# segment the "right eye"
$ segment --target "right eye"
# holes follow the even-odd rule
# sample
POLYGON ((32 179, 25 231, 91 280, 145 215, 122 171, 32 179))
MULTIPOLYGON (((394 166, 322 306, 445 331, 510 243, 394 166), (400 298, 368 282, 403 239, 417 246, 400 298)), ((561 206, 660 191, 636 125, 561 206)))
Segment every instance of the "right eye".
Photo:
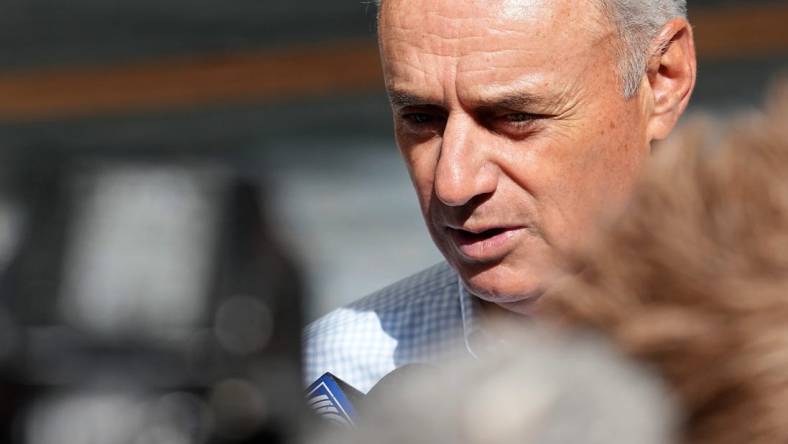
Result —
POLYGON ((441 133, 446 122, 446 115, 442 110, 431 107, 410 107, 399 111, 398 116, 399 121, 398 128, 405 134, 421 137, 429 137, 441 133))
POLYGON ((435 121, 435 116, 427 113, 407 113, 402 115, 402 118, 406 121, 411 124, 419 125, 423 125, 431 123, 435 121))

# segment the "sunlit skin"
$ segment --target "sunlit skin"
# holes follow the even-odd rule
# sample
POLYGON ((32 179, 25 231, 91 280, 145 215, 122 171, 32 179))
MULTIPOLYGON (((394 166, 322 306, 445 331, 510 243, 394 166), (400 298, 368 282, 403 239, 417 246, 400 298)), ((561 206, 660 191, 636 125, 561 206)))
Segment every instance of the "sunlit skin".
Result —
POLYGON ((675 41, 661 58, 654 59, 637 95, 626 100, 616 68, 616 31, 592 0, 384 0, 380 13, 379 38, 385 79, 393 110, 396 139, 411 176, 429 231, 437 246, 473 294, 490 303, 516 313, 529 313, 534 300, 548 285, 553 263, 560 254, 580 245, 591 235, 599 211, 622 206, 651 150, 651 142, 667 135, 685 106, 694 82, 695 67, 691 31, 685 21, 677 20, 667 27, 663 37, 675 41))

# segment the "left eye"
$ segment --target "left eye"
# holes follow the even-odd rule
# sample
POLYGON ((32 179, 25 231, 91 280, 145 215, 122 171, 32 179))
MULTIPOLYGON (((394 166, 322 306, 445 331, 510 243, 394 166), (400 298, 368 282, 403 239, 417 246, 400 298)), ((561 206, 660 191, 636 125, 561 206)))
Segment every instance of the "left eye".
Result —
POLYGON ((535 116, 531 114, 527 113, 511 113, 504 116, 507 121, 512 122, 521 122, 533 120, 535 116))
POLYGON ((492 129, 498 133, 508 135, 509 137, 522 138, 534 134, 544 127, 541 122, 550 116, 525 112, 502 112, 494 117, 489 123, 492 129))

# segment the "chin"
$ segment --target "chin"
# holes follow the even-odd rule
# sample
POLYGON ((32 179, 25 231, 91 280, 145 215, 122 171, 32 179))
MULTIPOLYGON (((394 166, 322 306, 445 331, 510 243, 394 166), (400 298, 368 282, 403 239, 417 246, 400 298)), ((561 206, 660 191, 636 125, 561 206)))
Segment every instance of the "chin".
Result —
POLYGON ((462 267, 456 267, 467 289, 473 294, 483 300, 508 309, 521 305, 530 305, 544 292, 544 286, 541 279, 534 279, 534 273, 525 270, 521 271, 508 270, 499 265, 484 269, 467 270, 462 267))

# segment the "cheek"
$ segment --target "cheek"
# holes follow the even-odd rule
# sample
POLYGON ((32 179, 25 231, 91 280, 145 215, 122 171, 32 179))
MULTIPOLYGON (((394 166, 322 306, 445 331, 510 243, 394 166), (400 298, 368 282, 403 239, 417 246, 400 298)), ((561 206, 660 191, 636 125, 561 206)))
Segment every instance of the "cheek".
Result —
POLYGON ((625 107, 619 111, 624 115, 635 116, 630 118, 618 118, 613 114, 609 120, 600 123, 601 128, 596 139, 597 150, 601 155, 599 161, 599 170, 600 181, 605 187, 610 201, 621 201, 627 197, 641 169, 649 157, 650 148, 646 138, 645 124, 644 119, 638 118, 637 110, 630 107, 625 107))
POLYGON ((538 158, 533 160, 529 169, 530 177, 524 177, 521 181, 528 181, 539 210, 541 229, 548 243, 561 247, 569 247, 577 244, 586 238, 600 215, 614 210, 624 203, 648 154, 647 145, 641 140, 639 127, 635 121, 616 120, 617 115, 613 114, 608 120, 590 120, 585 125, 574 127, 545 142, 538 152, 538 158))
POLYGON ((600 188, 608 188, 631 183, 634 172, 647 156, 648 150, 645 133, 645 120, 642 116, 636 99, 629 101, 617 101, 601 106, 595 114, 600 117, 590 120, 583 130, 585 137, 580 139, 586 146, 581 148, 586 155, 583 164, 579 166, 587 171, 589 176, 588 180, 599 183, 600 188))
POLYGON ((594 151, 599 153, 598 157, 587 161, 584 175, 579 176, 577 180, 582 184, 577 197, 577 203, 583 211, 575 222, 589 227, 597 225, 599 220, 606 220, 621 209, 629 197, 640 172, 648 157, 648 149, 639 140, 636 128, 629 127, 607 133, 596 142, 594 151))

